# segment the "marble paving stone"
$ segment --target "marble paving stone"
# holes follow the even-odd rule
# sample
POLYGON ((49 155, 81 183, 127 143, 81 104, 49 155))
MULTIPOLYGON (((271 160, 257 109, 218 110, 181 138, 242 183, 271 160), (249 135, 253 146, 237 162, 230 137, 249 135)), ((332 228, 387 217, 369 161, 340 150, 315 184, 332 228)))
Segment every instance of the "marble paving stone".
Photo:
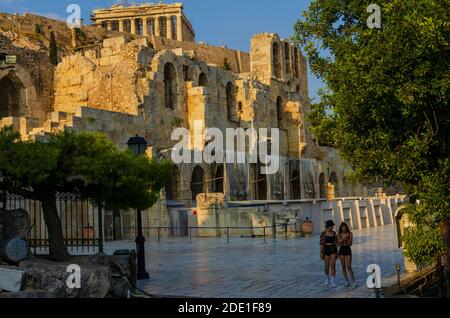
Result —
MULTIPOLYGON (((396 230, 394 225, 387 225, 383 227, 369 228, 354 231, 353 265, 359 288, 344 288, 340 262, 337 263, 337 280, 338 288, 329 288, 323 285, 324 281, 323 266, 319 256, 319 237, 292 239, 286 240, 279 238, 274 242, 268 239, 265 245, 262 239, 240 238, 232 238, 229 245, 221 238, 196 238, 190 243, 184 238, 165 240, 160 243, 149 238, 146 243, 146 263, 151 279, 139 282, 139 287, 152 294, 193 297, 248 298, 336 298, 347 297, 358 298, 375 297, 375 292, 366 287, 367 274, 366 269, 369 264, 377 264, 381 266, 383 284, 392 283, 392 276, 396 274, 395 266, 398 262, 403 265, 403 255, 397 244, 396 230)), ((105 250, 108 254, 118 249, 135 249, 134 241, 107 242, 105 250)))

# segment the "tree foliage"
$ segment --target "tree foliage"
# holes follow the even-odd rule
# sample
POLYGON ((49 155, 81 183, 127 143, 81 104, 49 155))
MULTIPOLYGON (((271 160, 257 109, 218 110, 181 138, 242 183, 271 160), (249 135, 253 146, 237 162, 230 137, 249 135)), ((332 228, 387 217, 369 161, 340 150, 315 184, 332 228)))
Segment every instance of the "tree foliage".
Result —
POLYGON ((122 209, 131 208, 146 209, 152 206, 158 199, 160 191, 167 183, 171 176, 171 163, 151 160, 144 156, 136 156, 129 151, 121 151, 103 135, 95 133, 83 133, 77 134, 66 132, 56 134, 46 141, 23 141, 18 133, 14 133, 11 128, 0 130, 0 188, 29 198, 41 201, 43 205, 44 215, 49 234, 51 252, 55 259, 65 259, 67 255, 62 240, 61 224, 56 211, 55 192, 69 192, 78 194, 87 199, 93 199, 109 208, 122 209))
POLYGON ((328 90, 322 94, 321 102, 313 106, 309 119, 320 142, 337 147, 344 158, 350 161, 359 177, 367 179, 379 177, 388 182, 401 182, 406 185, 413 203, 408 210, 420 225, 415 231, 415 235, 407 235, 406 239, 417 255, 424 255, 423 259, 416 258, 417 263, 426 263, 440 254, 440 248, 427 250, 412 241, 412 237, 421 237, 421 242, 426 242, 425 235, 432 241, 436 238, 436 232, 423 230, 434 228, 444 219, 450 217, 448 203, 450 187, 448 175, 450 152, 449 134, 450 120, 449 104, 450 88, 450 17, 449 0, 381 0, 376 3, 381 7, 382 29, 367 27, 367 20, 370 15, 366 10, 373 1, 361 0, 314 0, 302 19, 295 24, 295 38, 305 49, 313 72, 327 84, 328 90), (421 214, 432 218, 418 218, 421 214), (417 198, 421 204, 414 204, 417 198))
POLYGON ((58 63, 58 52, 56 40, 55 35, 53 31, 50 32, 49 49, 49 57, 52 64, 56 66, 58 63))

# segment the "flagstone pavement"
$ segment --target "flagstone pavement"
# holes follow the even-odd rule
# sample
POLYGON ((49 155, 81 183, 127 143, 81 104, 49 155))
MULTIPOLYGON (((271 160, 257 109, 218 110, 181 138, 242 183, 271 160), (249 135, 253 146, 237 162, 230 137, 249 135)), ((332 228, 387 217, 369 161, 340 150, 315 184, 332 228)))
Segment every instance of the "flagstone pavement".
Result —
MULTIPOLYGON (((398 247, 396 230, 394 224, 381 227, 354 230, 353 265, 359 287, 347 289, 343 287, 343 280, 340 263, 337 264, 337 288, 330 288, 324 285, 323 265, 319 257, 319 237, 290 239, 277 238, 275 242, 271 239, 264 240, 259 238, 231 238, 229 245, 225 238, 194 238, 191 243, 187 238, 164 238, 161 243, 154 239, 146 240, 146 264, 151 278, 147 281, 139 281, 138 286, 147 292, 156 295, 191 297, 234 298, 332 298, 349 297, 360 298, 375 297, 374 291, 367 288, 366 281, 369 274, 365 272, 369 264, 377 264, 381 267, 383 287, 396 282, 396 264, 400 263, 403 268, 403 255, 398 247)), ((135 249, 134 241, 107 242, 105 252, 109 254, 118 249, 135 249)))

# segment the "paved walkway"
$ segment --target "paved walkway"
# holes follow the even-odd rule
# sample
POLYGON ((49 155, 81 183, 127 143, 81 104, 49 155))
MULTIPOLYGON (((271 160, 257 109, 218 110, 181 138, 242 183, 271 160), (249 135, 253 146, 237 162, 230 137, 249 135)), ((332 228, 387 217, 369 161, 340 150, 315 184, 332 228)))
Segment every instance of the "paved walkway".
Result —
MULTIPOLYGON (((262 239, 240 238, 231 238, 229 245, 224 238, 196 238, 190 243, 185 238, 163 239, 162 243, 152 240, 146 241, 147 267, 152 279, 139 282, 139 287, 152 294, 161 295, 197 297, 252 298, 353 297, 375 297, 374 292, 366 287, 366 269, 369 264, 380 264, 384 285, 391 283, 395 274, 395 263, 403 264, 403 256, 397 245, 396 229, 392 224, 382 227, 354 231, 353 262, 359 288, 351 289, 342 288, 343 280, 339 262, 337 266, 337 282, 340 287, 334 289, 323 286, 324 279, 322 262, 319 257, 319 237, 315 236, 309 239, 305 238, 284 240, 280 238, 274 243, 270 238, 265 245, 262 239)), ((105 251, 110 253, 117 249, 134 248, 134 242, 121 242, 107 243, 105 251)))

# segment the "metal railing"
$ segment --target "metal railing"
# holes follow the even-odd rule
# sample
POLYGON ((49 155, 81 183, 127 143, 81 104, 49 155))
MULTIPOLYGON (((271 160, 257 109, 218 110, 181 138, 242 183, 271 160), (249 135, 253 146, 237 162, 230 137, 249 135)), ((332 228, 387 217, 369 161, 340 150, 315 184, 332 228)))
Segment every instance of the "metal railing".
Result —
MULTIPOLYGON (((289 239, 293 236, 298 237, 302 233, 296 229, 299 222, 292 223, 278 224, 267 226, 170 226, 148 227, 143 227, 144 235, 148 238, 156 238, 160 244, 164 239, 187 238, 188 243, 192 243, 193 238, 225 238, 228 245, 232 238, 258 238, 263 239, 263 243, 266 244, 268 239, 276 240, 280 233, 282 239, 289 239)), ((136 227, 122 227, 122 231, 128 233, 125 238, 128 239, 133 239, 136 235, 137 231, 136 227)))

